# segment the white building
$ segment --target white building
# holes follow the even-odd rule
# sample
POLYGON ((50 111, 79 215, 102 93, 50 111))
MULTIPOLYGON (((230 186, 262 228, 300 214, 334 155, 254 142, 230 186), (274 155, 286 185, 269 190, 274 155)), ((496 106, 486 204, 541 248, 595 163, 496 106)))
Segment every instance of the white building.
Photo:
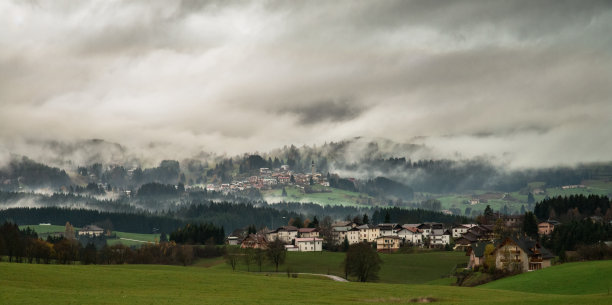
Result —
POLYGON ((450 244, 450 240, 451 234, 448 230, 438 229, 433 229, 430 235, 429 234, 430 241, 430 245, 435 246, 443 246, 447 244, 450 244))
POLYGON ((323 239, 319 238, 296 238, 295 240, 295 244, 298 248, 300 252, 305 252, 322 251, 322 247, 323 239))
POLYGON ((414 245, 418 245, 422 244, 423 239, 423 235, 421 230, 415 227, 407 226, 402 226, 402 229, 398 231, 397 236, 401 238, 404 243, 411 243, 414 245))
POLYGON ((78 235, 95 236, 100 236, 104 234, 104 230, 101 228, 95 225, 89 225, 82 228, 82 229, 78 231, 78 235))
POLYGON ((281 227, 276 230, 277 234, 277 238, 281 240, 282 242, 287 243, 287 244, 292 243, 293 240, 298 237, 298 228, 293 226, 285 226, 281 227))
POLYGON ((452 228, 452 237, 455 238, 459 238, 469 230, 469 226, 459 225, 452 228))
POLYGON ((378 227, 369 224, 365 224, 360 226, 356 227, 359 231, 359 238, 361 242, 367 242, 371 243, 376 241, 376 240, 380 235, 380 231, 378 227))

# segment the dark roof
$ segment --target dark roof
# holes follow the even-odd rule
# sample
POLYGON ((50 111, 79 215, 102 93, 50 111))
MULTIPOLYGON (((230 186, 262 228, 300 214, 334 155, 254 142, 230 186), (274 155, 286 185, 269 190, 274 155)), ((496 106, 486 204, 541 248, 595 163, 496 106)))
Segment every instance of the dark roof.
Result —
POLYGON ((479 242, 481 243, 474 243, 470 245, 472 251, 476 257, 483 257, 486 247, 489 243, 483 242, 479 242))
POLYGON ((283 226, 279 228, 278 227, 277 231, 298 231, 298 228, 294 226, 283 226))
POLYGON ((315 232, 319 230, 316 228, 300 228, 297 230, 301 233, 306 233, 315 232))
POLYGON ((364 224, 359 226, 356 228, 361 229, 373 229, 377 227, 371 224, 364 224))
POLYGON ((538 254, 537 252, 542 255, 542 259, 549 259, 555 256, 547 249, 543 247, 537 242, 529 238, 525 237, 516 237, 512 236, 514 237, 509 237, 505 240, 510 240, 523 250, 526 254, 530 256, 538 254))
POLYGON ((84 227, 80 230, 83 231, 103 231, 103 229, 95 225, 88 225, 84 227))

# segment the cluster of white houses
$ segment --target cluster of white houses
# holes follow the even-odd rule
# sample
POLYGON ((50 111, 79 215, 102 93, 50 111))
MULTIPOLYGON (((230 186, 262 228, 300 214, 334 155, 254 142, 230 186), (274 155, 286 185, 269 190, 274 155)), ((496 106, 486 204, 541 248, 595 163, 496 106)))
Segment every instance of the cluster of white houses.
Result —
MULTIPOLYGON (((333 223, 331 231, 331 242, 335 245, 340 245, 346 242, 350 245, 362 242, 375 243, 378 251, 383 252, 395 252, 404 244, 419 246, 427 245, 433 247, 442 247, 451 243, 451 232, 438 223, 408 224, 402 225, 395 223, 384 223, 376 225, 366 224, 361 225, 349 221, 333 223)), ((241 241, 236 237, 232 236, 228 237, 228 244, 240 244, 242 248, 266 248, 268 242, 279 240, 286 244, 286 250, 303 252, 316 251, 322 251, 323 241, 318 228, 299 228, 292 226, 284 226, 271 231, 267 231, 249 235, 241 241)))
POLYGON ((286 244, 284 248, 288 251, 311 252, 322 251, 323 247, 323 239, 320 238, 319 229, 315 228, 298 228, 294 226, 284 226, 271 231, 250 234, 240 242, 238 237, 232 236, 228 237, 228 243, 231 245, 236 245, 240 244, 241 248, 267 249, 268 243, 277 240, 279 240, 286 244))
POLYGON ((316 172, 314 161, 311 166, 311 173, 300 173, 290 170, 289 165, 283 165, 279 168, 269 169, 271 168, 260 168, 259 174, 247 177, 242 180, 235 180, 230 183, 220 184, 206 184, 206 190, 209 191, 229 192, 236 191, 241 191, 252 188, 261 189, 268 189, 273 188, 278 185, 295 185, 303 187, 311 184, 316 184, 329 187, 329 183, 326 176, 316 172))
POLYGON ((384 223, 376 225, 367 224, 359 225, 349 221, 335 223, 332 227, 332 239, 334 244, 339 245, 347 241, 349 245, 362 242, 376 243, 378 252, 393 252, 398 250, 401 245, 408 244, 418 246, 427 245, 432 247, 449 245, 451 240, 451 235, 450 231, 444 228, 443 224, 439 223, 406 224, 388 223, 384 223))

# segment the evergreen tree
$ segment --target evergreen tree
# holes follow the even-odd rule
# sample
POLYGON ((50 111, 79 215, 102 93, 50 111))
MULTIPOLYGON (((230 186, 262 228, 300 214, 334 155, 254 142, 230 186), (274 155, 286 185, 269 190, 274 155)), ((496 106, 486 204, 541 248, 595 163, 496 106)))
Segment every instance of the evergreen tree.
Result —
POLYGON ((533 194, 530 191, 528 194, 527 200, 528 204, 532 204, 535 203, 535 199, 533 194))
POLYGON ((538 236, 538 231, 537 220, 533 212, 528 212, 524 214, 524 218, 523 225, 522 229, 525 234, 533 238, 537 238, 538 236))
POLYGON ((363 224, 369 224, 369 219, 367 214, 364 214, 362 220, 363 224))
POLYGON ((387 211, 385 215, 384 222, 385 223, 391 223, 391 219, 389 211, 387 211))

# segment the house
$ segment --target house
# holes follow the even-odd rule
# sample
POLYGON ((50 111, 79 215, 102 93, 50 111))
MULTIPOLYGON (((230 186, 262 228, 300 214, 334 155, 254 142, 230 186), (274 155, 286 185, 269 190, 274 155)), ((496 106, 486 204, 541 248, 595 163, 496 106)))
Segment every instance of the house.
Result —
POLYGON ((433 229, 444 229, 444 228, 443 224, 439 223, 435 223, 429 222, 431 223, 423 223, 418 225, 417 228, 421 230, 422 230, 424 238, 425 237, 429 237, 433 229))
POLYGON ((319 238, 296 238, 295 240, 295 244, 299 250, 301 252, 305 252, 322 251, 322 247, 323 239, 319 238))
POLYGON ((380 252, 384 252, 389 253, 397 251, 399 249, 401 240, 398 236, 381 236, 376 239, 377 251, 380 252))
POLYGON ((101 228, 95 225, 89 225, 82 228, 82 229, 78 231, 78 235, 90 236, 94 237, 97 236, 101 236, 104 234, 104 230, 101 228))
POLYGON ((397 236, 402 240, 402 243, 410 243, 414 245, 418 245, 422 244, 423 239, 423 235, 421 230, 413 226, 409 226, 405 225, 397 232, 397 236))
POLYGON ((396 223, 382 223, 377 225, 377 226, 379 230, 379 236, 395 236, 397 235, 397 231, 401 229, 400 225, 396 223))
POLYGON ((298 228, 294 226, 285 226, 281 227, 276 230, 277 234, 277 238, 283 242, 288 244, 293 242, 294 239, 298 237, 298 228))
POLYGON ((459 238, 464 234, 468 232, 469 228, 468 226, 462 225, 457 225, 452 228, 452 237, 455 238, 459 238))
POLYGON ((521 272, 537 270, 551 266, 551 259, 555 257, 551 252, 544 248, 537 242, 525 237, 508 237, 497 246, 494 252, 496 260, 496 268, 511 271, 523 271, 521 272))
POLYGON ((267 240, 265 235, 263 234, 249 234, 242 242, 240 247, 243 248, 263 249, 267 249, 268 247, 268 240, 267 240))
POLYGON ((549 221, 545 221, 538 224, 538 233, 541 235, 549 235, 553 232, 554 228, 560 224, 559 222, 552 220, 547 220, 549 221))
POLYGON ((320 236, 319 231, 319 229, 315 228, 299 228, 298 230, 298 234, 300 238, 317 238, 320 236))
POLYGON ((359 230, 359 240, 362 242, 366 242, 370 243, 375 242, 378 237, 380 236, 380 232, 379 228, 373 225, 369 224, 364 224, 360 226, 355 227, 359 230))
POLYGON ((451 234, 449 230, 439 229, 433 229, 429 237, 430 241, 430 246, 444 246, 448 244, 450 244, 450 240, 451 234))
POLYGON ((238 245, 240 244, 240 240, 238 236, 233 236, 231 235, 226 238, 226 243, 229 245, 238 245))
POLYGON ((264 234, 266 239, 270 242, 275 241, 278 237, 278 231, 276 230, 264 230, 264 234))
POLYGON ((522 224, 524 216, 525 215, 504 215, 502 218, 503 221, 505 226, 507 227, 514 228, 518 227, 522 224))
POLYGON ((343 243, 346 237, 346 240, 347 238, 349 244, 354 244, 359 242, 360 241, 359 236, 359 229, 355 228, 347 227, 333 227, 332 230, 332 236, 334 243, 334 244, 339 245, 343 243))

